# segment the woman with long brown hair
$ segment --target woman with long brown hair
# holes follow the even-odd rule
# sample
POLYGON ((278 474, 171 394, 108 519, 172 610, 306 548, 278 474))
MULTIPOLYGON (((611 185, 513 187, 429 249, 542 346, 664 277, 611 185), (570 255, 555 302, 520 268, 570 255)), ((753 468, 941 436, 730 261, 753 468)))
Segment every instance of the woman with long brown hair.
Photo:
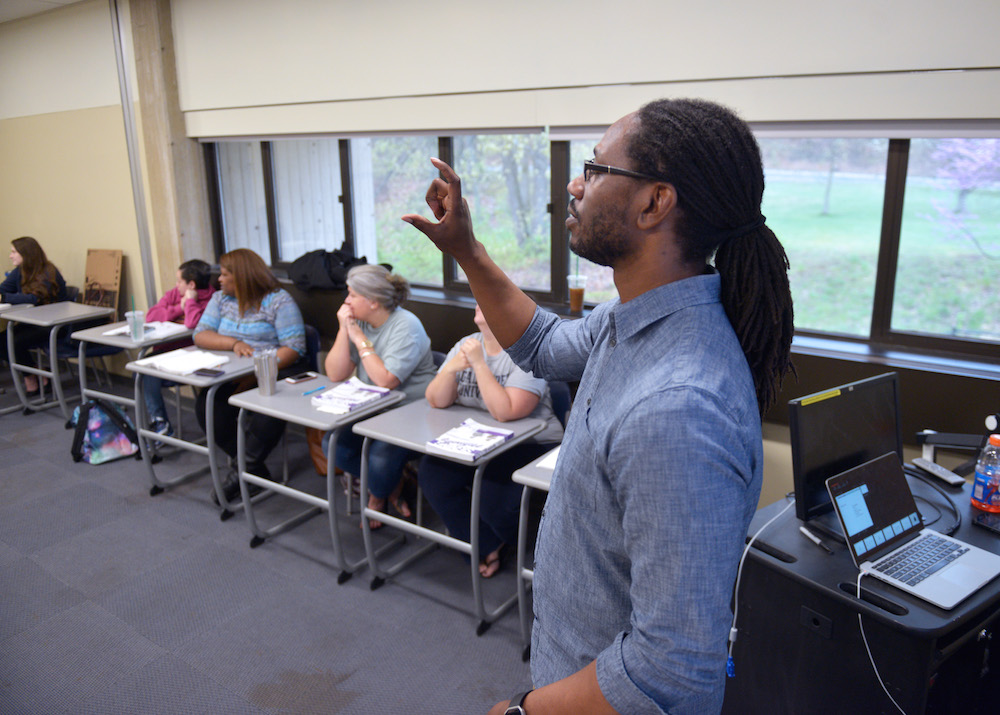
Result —
MULTIPOLYGON (((0 284, 0 303, 41 305, 66 300, 66 284, 58 269, 47 257, 39 243, 32 237, 24 236, 13 240, 10 257, 14 267, 0 284)), ((30 360, 30 349, 48 346, 49 328, 24 324, 17 328, 14 360, 20 364, 28 364, 30 360)), ((27 373, 24 377, 26 391, 31 396, 39 391, 38 378, 27 373)))
MULTIPOLYGON (((276 348, 279 373, 298 364, 305 352, 305 332, 300 310, 289 293, 282 288, 260 256, 251 250, 240 248, 220 256, 219 291, 213 294, 195 331, 194 342, 199 347, 212 350, 231 351, 240 356, 252 356, 255 350, 276 348)), ((254 413, 248 421, 245 448, 248 472, 267 478, 271 475, 263 462, 279 441, 285 425, 284 421, 254 413)), ((213 409, 216 442, 231 458, 236 456, 238 410, 227 403, 230 395, 253 386, 253 375, 221 386, 215 394, 213 409)), ((234 499, 240 490, 234 473, 230 473, 224 488, 227 499, 234 499)), ((207 389, 198 395, 196 414, 204 430, 207 389)))

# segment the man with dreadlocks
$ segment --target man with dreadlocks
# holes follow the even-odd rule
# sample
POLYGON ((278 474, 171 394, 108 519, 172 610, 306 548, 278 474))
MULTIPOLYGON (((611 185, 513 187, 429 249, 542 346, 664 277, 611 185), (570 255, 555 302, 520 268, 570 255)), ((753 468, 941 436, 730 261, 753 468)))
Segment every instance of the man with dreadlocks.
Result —
MULTIPOLYGON (((569 185, 570 248, 582 257, 613 268, 619 299, 600 305, 584 319, 567 322, 541 310, 503 274, 475 238, 457 174, 445 163, 432 159, 441 176, 433 181, 426 197, 438 223, 413 215, 403 216, 461 265, 494 334, 521 368, 551 380, 581 380, 542 519, 536 550, 531 671, 536 689, 516 698, 509 712, 707 713, 721 709, 732 589, 748 525, 758 501, 762 478, 761 414, 774 402, 789 366, 792 314, 785 252, 760 213, 764 182, 759 149, 747 125, 724 107, 698 100, 658 100, 615 122, 597 145, 594 158, 569 185)), ((509 703, 498 703, 491 712, 504 713, 509 703)))

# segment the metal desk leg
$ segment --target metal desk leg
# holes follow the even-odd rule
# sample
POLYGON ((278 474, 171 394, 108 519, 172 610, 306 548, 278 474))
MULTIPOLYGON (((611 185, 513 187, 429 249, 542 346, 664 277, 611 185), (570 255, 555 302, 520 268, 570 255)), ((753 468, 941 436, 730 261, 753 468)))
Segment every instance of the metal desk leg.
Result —
POLYGON ((518 606, 523 646, 522 661, 528 661, 530 654, 530 614, 527 601, 528 585, 533 576, 533 571, 525 567, 526 558, 528 523, 531 489, 526 485, 522 491, 519 516, 517 554, 516 558, 518 597, 518 606))
POLYGON ((475 613, 480 620, 475 633, 479 636, 486 632, 495 620, 512 607, 519 600, 516 592, 493 610, 487 611, 484 604, 482 589, 482 578, 478 569, 480 508, 482 481, 487 461, 477 467, 474 475, 473 482, 470 523, 470 557, 475 613))
MULTIPOLYGON (((143 462, 146 466, 151 481, 150 496, 156 496, 164 491, 168 487, 181 483, 204 472, 206 467, 199 467, 192 471, 177 477, 169 481, 163 481, 157 478, 154 467, 154 460, 151 445, 152 441, 157 441, 200 454, 210 454, 211 450, 206 446, 173 437, 158 434, 144 426, 148 420, 143 392, 142 374, 136 373, 134 379, 134 398, 136 414, 136 430, 143 462)), ((209 469, 212 463, 210 456, 209 469)))
POLYGON ((86 342, 81 340, 78 347, 78 365, 80 392, 80 399, 81 405, 86 401, 87 397, 86 359, 86 342))
POLYGON ((302 523, 321 512, 327 502, 319 498, 289 487, 284 483, 280 483, 246 472, 245 443, 245 424, 247 409, 241 408, 238 415, 237 426, 237 453, 238 475, 242 503, 252 534, 250 547, 255 548, 263 543, 265 539, 302 523), (314 505, 309 508, 276 525, 265 530, 260 528, 253 510, 253 505, 275 493, 279 493, 314 505), (248 484, 253 484, 266 490, 262 493, 251 497, 248 484))
POLYGON ((12 413, 27 408, 27 396, 23 386, 14 356, 14 343, 12 330, 14 323, 8 321, 6 332, 6 337, 8 349, 7 353, 10 372, 17 396, 20 404, 0 409, 0 415, 12 413))
MULTIPOLYGON (((37 401, 32 402, 28 396, 21 376, 25 373, 38 376, 40 385, 40 395, 46 394, 41 389, 41 377, 49 377, 51 373, 32 366, 17 363, 15 357, 15 339, 14 332, 16 323, 10 320, 7 325, 8 357, 13 382, 24 414, 28 415, 34 412, 53 407, 61 403, 55 400, 46 402, 41 398, 37 401)), ((8 408, 4 413, 11 411, 16 411, 8 408)))
POLYGON ((57 354, 57 349, 58 333, 60 326, 53 326, 50 331, 49 342, 49 375, 56 395, 57 401, 61 408, 67 423, 68 428, 71 417, 71 413, 67 404, 59 372, 59 364, 57 354))
POLYGON ((370 449, 371 439, 365 436, 361 456, 360 513, 365 549, 369 568, 373 576, 370 586, 370 590, 375 590, 384 584, 386 578, 395 574, 411 562, 437 547, 436 537, 446 540, 457 541, 446 536, 390 515, 367 508, 368 482, 368 457, 370 449), (405 543, 405 533, 412 533, 430 538, 431 542, 416 550, 388 569, 383 570, 378 567, 377 558, 390 548, 405 543), (374 549, 369 517, 378 519, 384 526, 394 526, 405 532, 379 550, 374 549))

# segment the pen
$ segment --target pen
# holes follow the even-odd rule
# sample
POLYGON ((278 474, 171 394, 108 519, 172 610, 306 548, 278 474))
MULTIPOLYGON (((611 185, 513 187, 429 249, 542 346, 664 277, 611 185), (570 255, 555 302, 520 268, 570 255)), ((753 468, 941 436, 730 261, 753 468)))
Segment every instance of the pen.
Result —
POLYGON ((303 393, 303 396, 307 396, 320 391, 324 389, 324 385, 316 388, 307 391, 303 393))
POLYGON ((799 529, 801 533, 814 543, 824 549, 827 553, 832 555, 834 553, 832 549, 826 545, 823 541, 804 526, 800 526, 799 529))

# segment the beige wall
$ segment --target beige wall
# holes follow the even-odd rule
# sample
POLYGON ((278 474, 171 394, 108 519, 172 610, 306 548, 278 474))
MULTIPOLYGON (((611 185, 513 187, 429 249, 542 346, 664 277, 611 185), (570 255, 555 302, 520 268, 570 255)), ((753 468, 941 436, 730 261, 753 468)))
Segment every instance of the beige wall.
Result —
MULTIPOLYGON (((0 158, 0 243, 26 234, 37 238, 70 285, 83 286, 87 248, 120 249, 125 257, 121 309, 134 293, 137 306, 145 305, 145 292, 108 5, 104 0, 88 0, 57 11, 0 25, 0 158)), ((5 247, 0 262, 8 269, 5 247)))
MULTIPOLYGON (((76 110, 0 120, 0 163, 5 168, 0 173, 0 234, 6 243, 21 235, 35 236, 70 284, 83 286, 86 252, 88 248, 121 249, 126 257, 124 289, 136 293, 137 305, 145 303, 136 224, 120 106, 76 110)), ((7 264, 7 249, 5 245, 0 261, 7 264)))
POLYGON ((602 0, 510 0, 504 3, 443 0, 427 5, 400 0, 361 3, 342 0, 172 0, 180 98, 190 136, 270 135, 419 129, 603 125, 659 96, 701 96, 731 105, 750 121, 881 120, 999 117, 1000 61, 994 35, 1000 23, 1000 3, 983 0, 843 0, 835 5, 817 1, 760 0, 751 5, 735 0, 696 4, 679 0, 623 0, 612 5, 602 0))

